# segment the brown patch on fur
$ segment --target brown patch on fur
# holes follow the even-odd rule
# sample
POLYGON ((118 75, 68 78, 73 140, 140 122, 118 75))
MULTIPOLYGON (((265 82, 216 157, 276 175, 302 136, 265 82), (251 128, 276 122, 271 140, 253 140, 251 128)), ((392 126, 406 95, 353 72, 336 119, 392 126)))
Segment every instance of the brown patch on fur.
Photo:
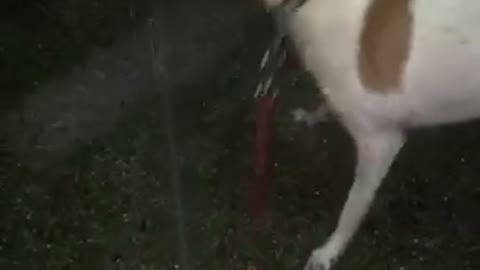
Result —
POLYGON ((374 91, 387 92, 398 90, 401 88, 401 82, 405 63, 409 56, 410 52, 410 43, 412 36, 413 20, 413 16, 410 11, 410 5, 413 0, 373 0, 364 19, 364 24, 360 39, 360 45, 358 57, 358 68, 360 79, 364 87, 374 91))

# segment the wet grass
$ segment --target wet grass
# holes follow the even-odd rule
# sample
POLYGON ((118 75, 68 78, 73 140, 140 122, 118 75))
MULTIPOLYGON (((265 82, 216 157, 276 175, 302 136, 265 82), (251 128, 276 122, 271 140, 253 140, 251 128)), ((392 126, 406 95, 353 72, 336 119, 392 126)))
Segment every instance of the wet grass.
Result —
MULTIPOLYGON (((305 74, 293 69, 284 79, 275 126, 275 182, 265 223, 259 228, 250 220, 246 200, 252 164, 253 104, 250 96, 256 79, 251 75, 262 49, 238 48, 237 54, 219 64, 216 70, 201 80, 178 86, 171 101, 174 106, 176 140, 187 226, 185 233, 191 258, 190 262, 193 269, 301 269, 311 249, 321 243, 333 228, 351 182, 353 167, 353 146, 344 131, 335 123, 323 124, 311 129, 292 123, 288 112, 291 108, 309 103, 316 96, 305 74)), ((121 121, 109 134, 79 145, 68 157, 44 171, 31 171, 7 153, 2 155, 0 187, 0 269, 178 269, 180 256, 177 243, 174 201, 169 177, 171 166, 166 143, 166 126, 162 120, 159 95, 125 111, 121 121)), ((480 268, 480 219, 477 214, 480 201, 477 178, 480 173, 479 128, 462 126, 417 132, 401 154, 379 195, 377 201, 360 233, 336 269, 437 269, 441 270, 476 269, 480 268)), ((44 74, 40 65, 24 70, 25 65, 10 59, 12 69, 25 88, 34 81, 47 78, 58 69, 81 60, 66 60, 56 56, 25 56, 30 48, 19 47, 11 54, 23 56, 36 63, 47 62, 51 67, 44 74)), ((74 55, 78 50, 78 45, 61 45, 66 55, 74 55)), ((53 45, 58 37, 45 33, 53 45)), ((99 45, 92 41, 85 49, 99 45)), ((6 81, 10 85, 16 85, 15 81, 6 81)))
POLYGON ((1 5, 0 13, 1 17, 0 32, 0 70, 3 75, 0 81, 0 104, 2 110, 14 107, 22 98, 47 80, 53 75, 67 74, 71 66, 81 64, 92 49, 110 47, 118 31, 127 31, 139 21, 149 14, 147 1, 138 1, 124 0, 116 1, 104 0, 100 1, 56 0, 35 1, 29 0, 4 0, 1 5))

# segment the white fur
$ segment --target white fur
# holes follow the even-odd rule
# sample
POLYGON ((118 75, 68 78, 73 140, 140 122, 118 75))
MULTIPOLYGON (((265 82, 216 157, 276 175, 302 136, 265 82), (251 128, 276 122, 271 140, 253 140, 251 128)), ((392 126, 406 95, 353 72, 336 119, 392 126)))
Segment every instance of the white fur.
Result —
MULTIPOLYGON (((412 1, 411 11, 414 17, 413 36, 410 55, 407 61, 402 83, 403 88, 385 92, 366 89, 362 86, 357 69, 357 57, 359 46, 359 39, 365 13, 372 0, 309 0, 294 14, 291 24, 291 34, 306 67, 314 75, 319 87, 323 90, 330 108, 340 116, 341 121, 354 139, 357 147, 357 162, 354 182, 335 230, 329 239, 323 246, 312 253, 305 270, 328 270, 340 256, 355 233, 375 196, 375 193, 405 141, 405 133, 408 128, 427 126, 471 120, 480 117, 480 1, 424 0, 412 1)), ((282 1, 276 0, 264 0, 272 5, 282 1)))

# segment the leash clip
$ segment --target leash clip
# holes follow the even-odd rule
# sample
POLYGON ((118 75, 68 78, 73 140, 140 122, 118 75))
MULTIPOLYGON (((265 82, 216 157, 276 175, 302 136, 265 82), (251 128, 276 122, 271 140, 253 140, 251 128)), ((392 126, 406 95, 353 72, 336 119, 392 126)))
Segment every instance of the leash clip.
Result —
POLYGON ((272 90, 272 86, 276 72, 283 64, 286 58, 286 42, 288 34, 288 25, 292 15, 306 0, 290 0, 282 2, 279 6, 274 7, 271 11, 274 18, 275 26, 275 34, 270 46, 265 52, 260 63, 261 78, 257 86, 254 94, 254 98, 269 95, 276 97, 279 91, 278 89, 272 90))

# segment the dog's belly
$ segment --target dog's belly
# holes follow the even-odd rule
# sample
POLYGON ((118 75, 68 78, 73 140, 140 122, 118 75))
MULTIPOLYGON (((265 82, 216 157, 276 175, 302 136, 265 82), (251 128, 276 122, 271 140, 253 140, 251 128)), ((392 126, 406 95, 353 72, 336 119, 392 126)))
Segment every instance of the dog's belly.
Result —
POLYGON ((407 63, 404 81, 406 98, 411 105, 411 116, 409 120, 415 125, 426 125, 462 121, 472 119, 480 116, 480 1, 422 0, 424 1, 415 1, 414 7, 415 23, 411 57, 407 63))
POLYGON ((321 0, 310 0, 295 18, 293 26, 293 35, 308 70, 312 72, 319 85, 328 89, 326 96, 333 108, 341 115, 347 115, 351 118, 373 117, 386 123, 399 123, 410 126, 420 126, 465 121, 480 116, 480 1, 425 0, 412 2, 412 13, 414 17, 414 23, 410 54, 405 65, 401 89, 393 92, 380 92, 362 87, 358 73, 358 43, 364 12, 367 5, 357 4, 357 11, 352 11, 346 16, 340 12, 343 1, 321 0))

